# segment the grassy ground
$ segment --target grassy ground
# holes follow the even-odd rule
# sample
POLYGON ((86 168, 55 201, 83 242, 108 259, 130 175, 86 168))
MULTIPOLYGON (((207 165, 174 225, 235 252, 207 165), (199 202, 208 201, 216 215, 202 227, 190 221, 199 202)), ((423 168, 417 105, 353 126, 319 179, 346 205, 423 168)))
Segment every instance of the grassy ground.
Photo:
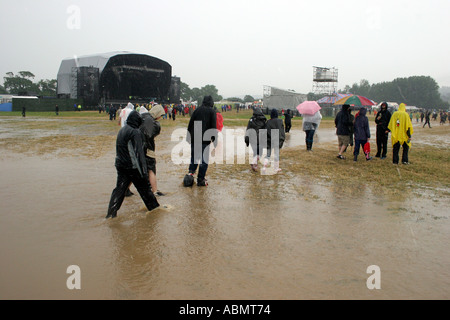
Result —
MULTIPOLYGON (((392 147, 388 148, 388 159, 383 160, 377 159, 367 162, 361 155, 358 162, 352 162, 351 149, 347 153, 347 160, 336 159, 337 143, 318 144, 313 147, 313 152, 307 152, 302 148, 281 149, 283 171, 303 175, 322 183, 338 185, 340 189, 356 190, 362 186, 368 186, 382 194, 400 195, 404 190, 417 188, 439 190, 440 194, 449 196, 450 156, 449 142, 450 136, 450 124, 440 126, 435 122, 432 129, 416 126, 413 138, 413 144, 410 154, 411 165, 392 165, 392 147)), ((41 132, 56 130, 59 134, 47 136, 32 135, 25 138, 12 136, 0 140, 0 150, 8 150, 16 152, 30 152, 37 154, 53 153, 70 155, 66 148, 70 146, 87 156, 99 156, 106 150, 113 148, 119 125, 111 122, 106 114, 93 111, 83 111, 81 112, 60 112, 59 117, 53 112, 28 112, 25 121, 8 121, 2 123, 2 130, 17 130, 41 132), (69 130, 76 130, 84 134, 74 137, 69 130), (71 121, 48 121, 62 119, 71 121)), ((247 110, 238 112, 234 111, 223 113, 225 126, 246 126, 252 112, 247 110)), ((186 127, 190 117, 177 116, 175 121, 168 119, 161 120, 162 127, 169 130, 176 127, 186 127)), ((17 120, 21 118, 21 112, 0 113, 0 119, 12 119, 17 120)), ((324 118, 320 128, 334 128, 334 121, 330 118, 324 118)), ((293 118, 293 129, 301 130, 302 118, 293 118)), ((296 178, 287 174, 284 178, 296 178)), ((373 115, 368 119, 373 124, 373 115)))

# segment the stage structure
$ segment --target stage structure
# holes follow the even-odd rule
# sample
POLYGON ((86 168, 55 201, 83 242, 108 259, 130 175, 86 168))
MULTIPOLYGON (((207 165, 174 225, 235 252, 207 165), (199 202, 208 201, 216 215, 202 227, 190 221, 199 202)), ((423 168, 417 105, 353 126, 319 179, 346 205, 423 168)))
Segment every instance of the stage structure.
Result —
POLYGON ((57 95, 61 98, 84 99, 84 104, 93 106, 102 103, 108 103, 134 101, 148 102, 153 100, 163 104, 171 101, 171 84, 179 82, 179 78, 175 82, 171 76, 172 68, 170 64, 160 59, 151 56, 126 52, 112 52, 70 58, 62 60, 57 77, 57 95))
POLYGON ((307 95, 305 94, 296 93, 295 91, 281 89, 269 86, 264 86, 263 91, 263 108, 265 109, 266 113, 270 113, 270 109, 285 110, 289 109, 296 113, 296 107, 301 103, 307 100, 307 95))
POLYGON ((335 68, 329 68, 319 67, 313 66, 313 85, 312 92, 315 94, 324 94, 329 95, 333 94, 337 92, 338 80, 338 70, 335 68))

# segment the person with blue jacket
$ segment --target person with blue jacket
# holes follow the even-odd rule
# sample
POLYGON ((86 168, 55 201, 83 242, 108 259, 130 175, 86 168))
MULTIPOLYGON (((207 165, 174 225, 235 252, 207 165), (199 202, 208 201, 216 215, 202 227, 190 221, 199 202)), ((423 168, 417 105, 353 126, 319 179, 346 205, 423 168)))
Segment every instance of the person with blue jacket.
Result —
MULTIPOLYGON (((354 138, 355 142, 354 155, 354 161, 356 161, 361 147, 364 148, 364 145, 369 141, 370 137, 370 133, 369 122, 367 116, 366 117, 367 109, 363 106, 355 117, 354 126, 354 138)), ((370 160, 372 159, 367 153, 366 160, 370 160)))

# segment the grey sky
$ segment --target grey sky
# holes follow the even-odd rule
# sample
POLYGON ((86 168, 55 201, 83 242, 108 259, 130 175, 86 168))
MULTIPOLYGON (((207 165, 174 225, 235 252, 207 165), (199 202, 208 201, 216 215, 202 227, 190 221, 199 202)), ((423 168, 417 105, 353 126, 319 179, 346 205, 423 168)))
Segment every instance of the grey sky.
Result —
POLYGON ((0 78, 7 72, 32 71, 38 79, 56 79, 61 60, 68 57, 114 51, 127 51, 155 56, 172 64, 172 74, 178 76, 192 88, 211 84, 215 85, 222 96, 262 95, 264 84, 305 93, 312 91, 313 66, 336 67, 339 71, 338 89, 364 79, 376 83, 416 75, 432 76, 440 86, 450 86, 450 0, 390 0, 386 1, 352 0, 319 0, 309 1, 287 0, 131 0, 124 1, 97 0, 0 0, 0 24, 2 48, 0 52, 0 78))

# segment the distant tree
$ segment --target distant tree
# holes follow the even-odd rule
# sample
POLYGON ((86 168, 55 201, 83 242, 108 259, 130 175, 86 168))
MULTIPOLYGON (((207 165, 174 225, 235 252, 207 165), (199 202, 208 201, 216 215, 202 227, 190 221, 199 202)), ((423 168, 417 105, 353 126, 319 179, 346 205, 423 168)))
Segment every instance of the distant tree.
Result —
POLYGON ((207 85, 201 88, 199 88, 195 87, 191 89, 188 84, 181 82, 181 98, 186 101, 192 100, 193 101, 197 101, 200 105, 203 100, 204 96, 205 96, 209 95, 213 97, 214 101, 219 101, 223 99, 221 95, 218 94, 218 89, 214 86, 216 85, 207 85))
POLYGON ((439 90, 440 95, 442 100, 448 103, 450 103, 450 87, 441 87, 439 90))
POLYGON ((12 72, 7 72, 4 78, 4 87, 9 93, 13 94, 17 94, 25 92, 32 92, 37 93, 39 90, 38 86, 32 81, 35 76, 31 72, 27 71, 20 71, 17 76, 12 72))
POLYGON ((254 97, 250 95, 246 95, 243 100, 245 102, 253 102, 255 101, 254 97))
POLYGON ((180 95, 182 100, 187 101, 191 100, 192 96, 192 91, 189 87, 189 85, 181 81, 180 86, 180 95))
POLYGON ((39 95, 46 96, 56 96, 57 82, 58 81, 54 79, 52 80, 45 79, 47 80, 40 80, 37 85, 38 85, 39 91, 39 95))
POLYGON ((4 94, 8 93, 6 89, 2 86, 0 84, 0 94, 4 94))
POLYGON ((228 101, 233 102, 237 102, 242 103, 244 102, 241 98, 237 97, 230 97, 225 99, 228 101))

